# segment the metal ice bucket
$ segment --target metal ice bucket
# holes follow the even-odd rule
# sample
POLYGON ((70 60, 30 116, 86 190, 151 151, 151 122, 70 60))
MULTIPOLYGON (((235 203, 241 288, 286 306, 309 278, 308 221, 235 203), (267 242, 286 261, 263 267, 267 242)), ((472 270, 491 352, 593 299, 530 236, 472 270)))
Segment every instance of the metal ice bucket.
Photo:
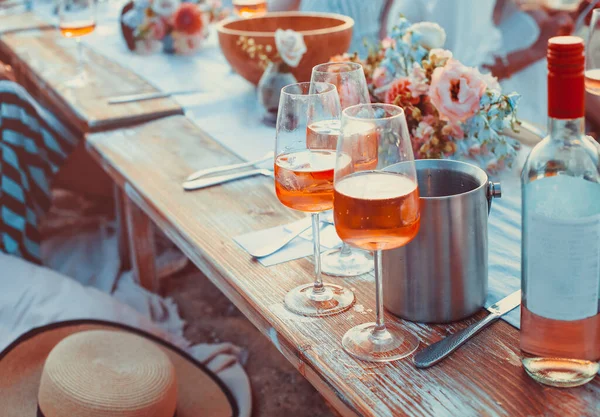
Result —
POLYGON ((405 247, 383 252, 383 269, 384 305, 392 313, 404 319, 417 322, 442 323, 463 319, 477 312, 483 305, 486 297, 488 280, 488 244, 487 221, 492 198, 501 196, 500 184, 491 182, 484 170, 466 163, 447 160, 417 160, 416 164, 421 206, 421 217, 420 230, 416 238, 405 247))

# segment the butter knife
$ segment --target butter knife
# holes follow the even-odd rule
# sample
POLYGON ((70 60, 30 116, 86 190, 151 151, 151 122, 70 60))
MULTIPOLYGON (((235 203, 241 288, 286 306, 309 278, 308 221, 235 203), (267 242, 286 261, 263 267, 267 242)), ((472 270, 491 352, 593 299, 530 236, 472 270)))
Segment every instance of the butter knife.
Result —
POLYGON ((472 337, 489 325, 500 319, 502 316, 520 305, 521 299, 521 291, 519 289, 486 309, 491 313, 486 318, 425 348, 415 355, 414 359, 414 363, 417 368, 427 368, 438 363, 455 351, 472 337))
POLYGON ((189 182, 206 176, 222 172, 230 171, 257 165, 267 161, 272 160, 274 156, 274 152, 270 151, 262 157, 260 159, 248 162, 233 164, 210 168, 197 171, 187 177, 185 182, 189 182))
POLYGON ((121 104, 133 102, 164 98, 175 95, 185 95, 198 93, 202 92, 199 90, 184 90, 180 91, 162 92, 142 93, 138 94, 126 95, 114 97, 108 99, 108 104, 121 104))
POLYGON ((232 174, 209 177, 210 178, 202 178, 191 181, 187 181, 183 183, 183 188, 187 191, 195 190, 209 187, 222 184, 228 182, 258 175, 273 177, 273 171, 266 169, 255 169, 253 170, 245 171, 232 174))

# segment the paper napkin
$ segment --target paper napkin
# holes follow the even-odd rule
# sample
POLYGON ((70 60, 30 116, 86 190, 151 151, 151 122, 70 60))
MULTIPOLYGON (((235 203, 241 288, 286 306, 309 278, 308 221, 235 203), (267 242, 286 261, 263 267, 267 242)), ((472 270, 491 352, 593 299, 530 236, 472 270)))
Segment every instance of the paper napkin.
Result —
MULTIPOLYGON (((248 252, 253 252, 270 241, 283 239, 284 237, 289 236, 303 229, 308 228, 308 230, 279 250, 271 255, 257 259, 264 266, 270 266, 289 261, 309 256, 313 254, 312 232, 310 228, 312 218, 309 217, 284 225, 252 232, 235 237, 234 241, 239 244, 242 248, 248 252)), ((341 241, 338 236, 333 225, 326 223, 321 223, 320 235, 321 251, 332 249, 340 245, 341 241)))

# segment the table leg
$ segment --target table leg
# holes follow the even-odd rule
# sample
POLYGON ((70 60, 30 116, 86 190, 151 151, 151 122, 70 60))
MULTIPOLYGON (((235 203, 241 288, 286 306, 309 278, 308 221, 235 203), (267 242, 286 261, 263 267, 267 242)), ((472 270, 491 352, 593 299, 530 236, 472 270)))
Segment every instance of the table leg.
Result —
POLYGON ((153 292, 157 292, 158 288, 158 280, 155 259, 154 229, 151 221, 146 214, 133 203, 130 198, 123 193, 126 218, 131 261, 133 269, 134 277, 139 282, 141 286, 153 292))
POLYGON ((127 197, 123 190, 115 184, 114 185, 115 222, 116 220, 118 250, 121 266, 121 270, 131 270, 131 263, 129 243, 128 228, 125 207, 125 201, 127 197))

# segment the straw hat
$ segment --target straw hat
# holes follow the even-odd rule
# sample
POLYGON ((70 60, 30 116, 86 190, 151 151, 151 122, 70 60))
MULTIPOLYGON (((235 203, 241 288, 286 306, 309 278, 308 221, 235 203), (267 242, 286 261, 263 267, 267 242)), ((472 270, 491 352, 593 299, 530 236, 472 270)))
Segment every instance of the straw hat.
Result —
POLYGON ((0 353, 0 414, 5 417, 233 417, 238 415, 237 407, 230 392, 214 374, 186 353, 154 336, 127 326, 95 320, 78 320, 52 324, 35 329, 25 334, 0 353))

